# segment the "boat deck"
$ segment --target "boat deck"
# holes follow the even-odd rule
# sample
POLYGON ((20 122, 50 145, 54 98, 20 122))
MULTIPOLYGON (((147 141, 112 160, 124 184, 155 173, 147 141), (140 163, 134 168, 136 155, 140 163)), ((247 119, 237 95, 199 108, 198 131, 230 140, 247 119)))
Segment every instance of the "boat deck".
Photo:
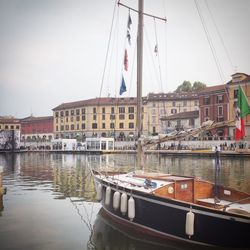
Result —
POLYGON ((243 204, 235 202, 235 203, 229 201, 223 200, 219 200, 215 202, 215 199, 213 198, 206 198, 202 199, 197 199, 198 203, 203 204, 209 204, 214 206, 215 205, 221 209, 222 210, 224 210, 230 213, 235 213, 244 215, 250 217, 250 204, 243 204))
POLYGON ((153 182, 155 186, 153 187, 146 186, 145 183, 146 178, 137 177, 132 175, 133 174, 117 174, 119 175, 115 175, 107 177, 105 176, 101 177, 101 179, 105 179, 110 182, 111 180, 113 184, 118 185, 121 187, 126 188, 133 190, 141 191, 142 192, 149 193, 153 192, 160 187, 162 187, 168 185, 172 183, 172 181, 160 180, 155 180, 154 178, 153 182))

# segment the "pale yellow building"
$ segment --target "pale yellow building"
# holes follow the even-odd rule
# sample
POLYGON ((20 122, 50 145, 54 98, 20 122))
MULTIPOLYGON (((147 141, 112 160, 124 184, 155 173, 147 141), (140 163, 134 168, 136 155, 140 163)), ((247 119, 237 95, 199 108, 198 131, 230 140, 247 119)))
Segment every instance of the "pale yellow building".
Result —
POLYGON ((0 117, 0 130, 16 130, 20 131, 21 127, 20 120, 13 117, 0 117))
MULTIPOLYGON (((227 83, 227 86, 229 98, 229 120, 234 120, 236 116, 235 111, 236 111, 237 103, 237 96, 238 86, 240 85, 245 93, 245 94, 248 99, 249 104, 250 102, 250 75, 248 75, 244 73, 236 73, 232 75, 232 80, 227 83)), ((248 116, 245 119, 246 138, 250 139, 250 115, 246 115, 248 116)), ((234 124, 229 127, 229 134, 230 138, 234 139, 235 137, 235 126, 234 124)))
POLYGON ((172 127, 171 124, 168 124, 170 121, 162 119, 175 114, 199 110, 198 94, 194 92, 189 93, 149 93, 147 97, 147 109, 148 119, 147 130, 149 135, 153 134, 162 133, 166 133, 167 127, 172 127))
MULTIPOLYGON (((53 126, 55 138, 77 138, 81 140, 85 137, 101 136, 108 137, 115 137, 116 139, 135 138, 136 134, 136 98, 132 97, 126 98, 113 98, 110 97, 106 98, 96 98, 74 102, 64 103, 54 108, 53 113, 54 119, 53 126)), ((143 104, 143 134, 145 132, 147 121, 146 108, 143 104)))

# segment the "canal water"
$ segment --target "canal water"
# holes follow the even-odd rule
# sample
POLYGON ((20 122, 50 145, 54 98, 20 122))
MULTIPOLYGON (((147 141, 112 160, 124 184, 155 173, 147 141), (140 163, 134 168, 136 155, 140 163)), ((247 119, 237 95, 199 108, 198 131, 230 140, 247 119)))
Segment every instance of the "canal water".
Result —
MULTIPOLYGON (((83 155, 39 153, 25 153, 21 154, 0 154, 0 164, 3 168, 2 178, 4 187, 7 187, 7 193, 0 198, 0 250, 15 249, 29 249, 40 250, 69 249, 74 250, 83 249, 123 249, 143 250, 160 249, 195 249, 166 240, 162 242, 120 226, 105 216, 100 205, 95 199, 96 194, 92 177, 90 173, 89 166, 96 169, 130 170, 134 170, 136 163, 136 156, 131 154, 107 155, 83 155)), ((222 184, 233 187, 243 191, 250 192, 250 159, 230 158, 222 158, 219 176, 215 174, 215 167, 213 158, 181 157, 160 157, 156 155, 146 155, 144 162, 145 170, 161 171, 161 172, 195 176, 211 181, 217 176, 217 181, 222 184)), ((196 249, 205 249, 201 247, 196 249)))

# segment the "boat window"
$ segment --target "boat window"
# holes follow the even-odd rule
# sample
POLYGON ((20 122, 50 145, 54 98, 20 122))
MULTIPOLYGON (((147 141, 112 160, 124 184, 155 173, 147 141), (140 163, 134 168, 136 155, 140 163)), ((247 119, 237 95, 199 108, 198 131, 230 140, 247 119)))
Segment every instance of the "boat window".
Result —
POLYGON ((187 183, 183 183, 185 184, 181 184, 181 189, 187 189, 188 186, 187 183))

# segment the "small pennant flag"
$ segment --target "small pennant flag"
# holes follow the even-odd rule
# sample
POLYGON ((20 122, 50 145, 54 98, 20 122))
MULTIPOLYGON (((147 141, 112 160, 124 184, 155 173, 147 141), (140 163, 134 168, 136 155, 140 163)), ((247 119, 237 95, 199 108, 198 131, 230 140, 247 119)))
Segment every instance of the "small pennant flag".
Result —
POLYGON ((130 25, 132 24, 132 20, 130 15, 129 13, 128 19, 127 28, 130 29, 130 25))
POLYGON ((154 50, 154 51, 157 56, 158 52, 158 45, 156 43, 154 50))
POLYGON ((122 75, 121 87, 120 85, 120 90, 119 94, 121 95, 125 92, 127 91, 126 88, 126 86, 125 81, 123 76, 122 75))
POLYGON ((130 46, 131 44, 131 37, 130 32, 131 31, 127 30, 127 37, 129 44, 130 46))
POLYGON ((244 92, 241 87, 242 86, 239 86, 237 99, 238 98, 237 104, 236 115, 236 128, 235 139, 238 140, 243 139, 245 135, 245 130, 244 117, 246 117, 249 113, 250 115, 250 109, 247 98, 244 92))
POLYGON ((125 49, 124 60, 124 68, 127 72, 128 70, 128 56, 127 49, 125 49))

